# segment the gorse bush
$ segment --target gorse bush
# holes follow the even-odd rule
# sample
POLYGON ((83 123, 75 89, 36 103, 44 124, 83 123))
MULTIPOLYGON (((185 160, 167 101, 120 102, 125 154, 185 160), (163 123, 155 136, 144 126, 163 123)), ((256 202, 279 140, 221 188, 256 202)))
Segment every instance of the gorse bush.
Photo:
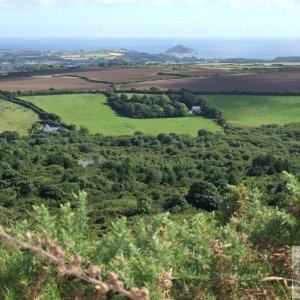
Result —
POLYGON ((289 209, 295 216, 299 216, 300 214, 300 186, 299 182, 296 178, 296 177, 291 174, 287 173, 288 172, 283 172, 283 176, 287 182, 287 188, 289 191, 291 195, 292 196, 285 201, 287 202, 286 204, 289 209))
POLYGON ((218 202, 220 201, 220 196, 217 189, 212 183, 208 182, 202 180, 202 181, 195 183, 191 186, 187 196, 187 202, 194 206, 208 211, 212 211, 216 210, 218 206, 218 202))
MULTIPOLYGON (((61 206, 57 214, 51 214, 45 206, 35 206, 33 218, 14 225, 7 226, 6 230, 7 234, 17 237, 17 241, 26 242, 38 247, 47 247, 47 243, 58 245, 63 249, 65 265, 65 274, 74 276, 57 276, 58 270, 37 251, 22 251, 15 247, 19 243, 14 240, 0 247, 0 298, 5 300, 34 299, 103 299, 102 288, 108 286, 117 292, 120 280, 110 271, 115 271, 124 283, 125 288, 136 286, 140 288, 145 287, 150 291, 151 299, 278 299, 290 299, 290 289, 277 279, 291 279, 290 260, 290 247, 300 241, 300 223, 293 213, 277 208, 265 206, 258 191, 251 192, 243 185, 233 188, 223 203, 221 200, 218 212, 200 212, 195 215, 174 215, 164 214, 135 217, 130 220, 124 217, 112 223, 110 227, 100 235, 90 228, 88 216, 89 211, 85 192, 76 197, 76 204, 74 208, 68 203, 61 206), (90 264, 99 266, 104 278, 109 278, 107 283, 97 289, 90 282, 76 281, 73 269, 69 270, 74 264, 88 270, 90 264), (28 231, 34 232, 34 241, 28 231), (37 254, 32 258, 31 252, 37 254)), ((288 178, 288 186, 292 194, 297 198, 300 184, 292 175, 285 174, 288 178)), ((125 293, 107 293, 107 299, 122 299, 131 296, 125 293)), ((136 299, 147 299, 142 297, 148 297, 145 289, 132 291, 139 294, 136 299)))

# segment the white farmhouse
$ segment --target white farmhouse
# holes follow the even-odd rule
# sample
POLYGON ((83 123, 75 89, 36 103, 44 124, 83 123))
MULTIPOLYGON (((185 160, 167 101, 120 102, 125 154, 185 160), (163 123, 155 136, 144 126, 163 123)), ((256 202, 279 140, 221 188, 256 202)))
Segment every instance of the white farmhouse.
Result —
POLYGON ((51 127, 50 125, 46 124, 43 128, 43 132, 46 133, 57 133, 63 131, 65 131, 65 128, 61 126, 57 127, 51 127))
POLYGON ((196 114, 201 114, 201 106, 192 106, 192 108, 191 113, 196 114))

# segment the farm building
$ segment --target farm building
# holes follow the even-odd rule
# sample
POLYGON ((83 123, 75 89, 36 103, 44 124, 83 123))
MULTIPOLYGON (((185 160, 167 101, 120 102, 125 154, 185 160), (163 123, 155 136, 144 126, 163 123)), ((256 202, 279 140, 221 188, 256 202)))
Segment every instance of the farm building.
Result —
POLYGON ((95 164, 96 162, 96 160, 94 159, 88 159, 84 160, 78 160, 78 165, 82 166, 83 167, 87 167, 95 164))
POLYGON ((201 114, 201 106, 192 106, 192 110, 190 112, 194 114, 201 114))
POLYGON ((95 157, 90 159, 82 159, 77 161, 77 164, 85 168, 89 166, 91 166, 97 164, 102 164, 104 160, 104 159, 105 158, 100 155, 99 155, 95 157))
POLYGON ((43 129, 43 132, 46 133, 58 133, 62 131, 63 131, 67 130, 65 128, 61 126, 57 127, 51 127, 50 125, 46 124, 43 129))

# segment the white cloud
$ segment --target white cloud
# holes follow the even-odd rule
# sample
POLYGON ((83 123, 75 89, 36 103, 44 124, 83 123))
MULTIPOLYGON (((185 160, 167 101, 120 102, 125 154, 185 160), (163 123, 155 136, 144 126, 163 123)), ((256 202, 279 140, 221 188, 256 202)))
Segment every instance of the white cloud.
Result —
POLYGON ((233 8, 240 9, 255 5, 259 7, 263 5, 277 6, 282 8, 289 9, 293 8, 300 7, 300 0, 0 0, 0 8, 13 8, 33 6, 48 6, 60 3, 80 5, 94 4, 105 5, 118 5, 134 4, 167 5, 198 5, 204 3, 210 3, 214 2, 229 6, 233 8))
POLYGON ((255 5, 258 7, 262 6, 262 5, 266 6, 267 5, 271 6, 275 6, 287 9, 293 8, 300 7, 300 0, 220 0, 219 2, 230 6, 234 8, 244 8, 255 5))
POLYGON ((60 3, 71 4, 83 5, 92 4, 112 5, 123 4, 123 5, 130 4, 141 4, 164 5, 173 5, 198 4, 202 3, 208 0, 24 0, 0 0, 0 8, 15 8, 19 7, 38 6, 47 6, 56 4, 60 3))

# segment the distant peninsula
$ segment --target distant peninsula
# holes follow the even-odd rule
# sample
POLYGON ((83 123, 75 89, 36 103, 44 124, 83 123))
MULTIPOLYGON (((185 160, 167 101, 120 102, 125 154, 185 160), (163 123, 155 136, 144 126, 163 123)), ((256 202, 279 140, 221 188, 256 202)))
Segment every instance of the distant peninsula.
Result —
POLYGON ((169 49, 164 53, 171 56, 181 57, 185 57, 190 56, 188 57, 195 56, 199 53, 193 49, 183 46, 185 45, 179 44, 174 47, 169 49))

